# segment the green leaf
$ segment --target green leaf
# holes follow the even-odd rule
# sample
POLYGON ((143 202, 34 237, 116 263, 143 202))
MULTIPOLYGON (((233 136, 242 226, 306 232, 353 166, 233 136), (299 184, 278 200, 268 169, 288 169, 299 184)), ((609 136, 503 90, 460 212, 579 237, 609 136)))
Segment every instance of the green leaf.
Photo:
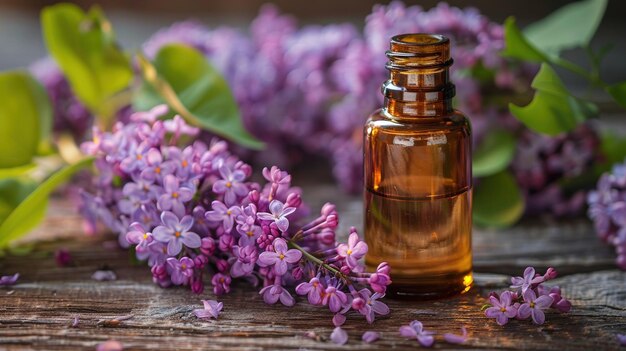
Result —
POLYGON ((473 218, 475 222, 480 225, 492 227, 505 227, 514 224, 523 214, 525 205, 524 198, 514 177, 507 171, 503 171, 496 174, 482 178, 474 190, 473 211, 473 218))
POLYGON ((133 73, 129 58, 118 48, 111 25, 98 7, 92 7, 87 14, 77 6, 72 4, 63 3, 43 8, 41 19, 44 39, 49 52, 54 58, 67 78, 74 92, 80 100, 96 115, 109 116, 116 111, 110 111, 111 105, 104 103, 115 94, 128 86, 133 76, 133 73))
POLYGON ((515 137, 509 132, 496 129, 488 133, 480 144, 473 153, 473 176, 480 177, 491 175, 499 172, 507 168, 513 158, 515 153, 516 141, 515 137))
POLYGON ((25 72, 13 71, 0 74, 0 168, 10 168, 19 167, 29 164, 37 152, 42 142, 49 137, 52 123, 52 114, 48 96, 44 89, 38 82, 25 72))
POLYGON ((502 56, 520 59, 523 60, 535 62, 549 62, 549 57, 539 50, 525 38, 522 32, 517 26, 513 17, 510 17, 505 20, 504 26, 505 34, 505 47, 501 54, 502 56))
POLYGON ((204 56, 195 49, 180 44, 166 45, 160 50, 152 64, 146 59, 140 56, 139 61, 146 82, 134 102, 135 110, 146 110, 160 103, 166 102, 175 111, 190 124, 203 128, 247 147, 255 149, 263 148, 263 144, 246 131, 242 123, 237 105, 226 81, 213 66, 209 64, 204 56))
POLYGON ((531 85, 536 91, 532 101, 526 107, 520 107, 513 104, 509 104, 509 108, 512 114, 529 128, 537 132, 550 135, 554 135, 572 130, 580 123, 598 114, 598 109, 593 103, 587 102, 576 98, 569 93, 555 72, 549 65, 544 63, 535 77, 531 85))
POLYGON ((590 45, 589 44, 603 17, 607 4, 608 0, 586 0, 568 4, 558 9, 543 19, 532 24, 525 28, 524 33, 527 40, 536 48, 544 52, 548 52, 554 55, 558 55, 561 50, 590 45))
POLYGON ((614 85, 612 85, 606 88, 606 91, 612 96, 615 101, 623 107, 626 108, 626 81, 624 82, 618 83, 614 85))
POLYGON ((28 196, 36 187, 36 183, 20 178, 5 178, 0 180, 0 223, 2 223, 7 216, 18 206, 20 202, 28 196))
POLYGON ((48 200, 48 196, 60 185, 69 180, 71 176, 80 170, 91 165, 94 158, 86 158, 74 164, 65 167, 55 173, 36 188, 12 211, 0 225, 0 248, 7 246, 12 241, 17 239, 32 229, 44 218, 48 200))
POLYGON ((609 165, 616 163, 620 163, 625 161, 626 157, 626 137, 618 135, 612 132, 605 132, 600 135, 601 141, 600 147, 603 155, 609 165))

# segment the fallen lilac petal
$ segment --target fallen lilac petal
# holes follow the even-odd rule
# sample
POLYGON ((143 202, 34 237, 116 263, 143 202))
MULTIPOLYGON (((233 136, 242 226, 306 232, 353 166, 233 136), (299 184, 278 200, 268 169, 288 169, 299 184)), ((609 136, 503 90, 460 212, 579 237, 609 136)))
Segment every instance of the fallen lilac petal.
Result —
POLYGON ((215 300, 202 300, 204 308, 200 309, 194 309, 193 312, 198 318, 203 319, 208 319, 213 318, 217 319, 219 315, 223 308, 223 303, 215 300))
POLYGON ((123 350, 123 346, 119 341, 113 340, 108 340, 97 345, 96 347, 96 351, 121 351, 123 350))
POLYGON ((626 346, 626 334, 617 334, 616 336, 618 340, 619 345, 622 346, 626 346))
POLYGON ((72 262, 72 258, 70 252, 66 249, 62 248, 55 251, 55 261, 58 267, 64 267, 69 266, 72 262))
POLYGON ((467 335, 467 331, 465 327, 461 327, 462 334, 460 335, 449 333, 444 334, 444 338, 446 342, 453 344, 461 344, 466 342, 468 338, 467 335))
POLYGON ((331 341, 336 344, 341 345, 342 345, 346 344, 348 340, 348 336, 347 332, 340 327, 336 327, 333 331, 330 336, 331 341))
POLYGON ((313 331, 308 331, 304 333, 304 336, 308 338, 313 340, 320 341, 321 339, 319 335, 318 335, 313 331))
POLYGON ((112 271, 108 270, 98 270, 92 274, 92 279, 98 281, 112 281, 117 279, 117 278, 116 274, 112 271))
POLYGON ((15 273, 14 275, 10 275, 2 276, 0 278, 0 286, 5 286, 14 285, 17 281, 18 280, 20 275, 19 273, 15 273))
POLYGON ((362 336, 362 340, 367 343, 371 343, 377 341, 380 337, 380 333, 373 331, 366 331, 362 336))
POLYGON ((343 325, 344 324, 346 320, 346 316, 340 313, 337 313, 333 316, 332 321, 335 327, 339 327, 343 325))
POLYGON ((79 321, 79 317, 77 316, 75 316, 72 321, 71 326, 71 327, 75 328, 78 327, 79 321))

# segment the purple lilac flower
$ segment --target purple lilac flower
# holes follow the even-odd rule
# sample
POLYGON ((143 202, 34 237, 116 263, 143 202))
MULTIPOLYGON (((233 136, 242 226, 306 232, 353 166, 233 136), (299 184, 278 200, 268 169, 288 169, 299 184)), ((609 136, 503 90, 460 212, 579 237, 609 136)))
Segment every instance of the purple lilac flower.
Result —
POLYGON ((5 286, 14 285, 17 281, 18 280, 20 275, 19 273, 14 273, 16 274, 10 275, 0 276, 0 286, 5 286))
POLYGON ((169 175, 173 173, 175 169, 175 164, 171 161, 164 161, 163 157, 161 152, 153 148, 147 151, 146 158, 147 164, 145 168, 141 171, 141 177, 149 181, 160 180, 165 176, 169 175))
POLYGON ((60 267, 64 267, 68 266, 73 263, 72 262, 72 257, 70 253, 67 249, 61 248, 57 250, 56 250, 54 255, 56 264, 60 267))
POLYGON ((237 206, 232 206, 229 208, 223 203, 219 201, 213 201, 212 204, 213 211, 207 211, 205 215, 206 219, 211 222, 222 222, 223 229, 227 232, 230 232, 232 229, 234 224, 234 220, 241 212, 241 208, 237 206))
POLYGON ((468 338, 467 331, 465 327, 461 327, 461 335, 449 333, 444 334, 444 340, 449 343, 454 344, 462 344, 466 342, 468 338))
POLYGON ((550 307, 554 308, 560 312, 566 313, 570 311, 572 306, 571 302, 564 298, 561 294, 561 289, 557 286, 550 287, 546 287, 540 284, 537 288, 538 294, 543 296, 544 295, 549 296, 553 299, 553 303, 550 307))
POLYGON ((183 216, 180 220, 174 213, 167 211, 161 213, 161 220, 163 225, 157 226, 153 231, 154 238, 159 241, 167 244, 167 253, 170 255, 177 255, 182 249, 183 243, 186 247, 193 248, 198 248, 201 244, 200 236, 190 230, 193 225, 193 219, 190 215, 183 216))
POLYGON ((223 303, 213 300, 202 300, 204 307, 201 309, 194 309, 193 312, 196 316, 201 319, 208 319, 212 318, 217 319, 219 315, 223 308, 223 303))
POLYGON ((100 281, 112 281, 117 279, 116 275, 113 271, 104 269, 105 270, 98 270, 93 273, 91 277, 93 280, 100 281))
POLYGON ((176 215, 181 216, 185 214, 185 202, 190 201, 193 197, 195 190, 185 186, 181 186, 179 179, 172 175, 165 175, 163 182, 164 194, 161 195, 158 200, 158 206, 161 210, 166 211, 172 210, 176 215))
POLYGON ((511 288, 517 289, 521 290, 522 294, 526 292, 529 288, 533 288, 538 284, 543 282, 544 278, 541 276, 536 276, 534 267, 527 267, 524 272, 524 277, 511 277, 511 284, 512 282, 511 288))
POLYGON ((288 269, 288 263, 297 263, 302 257, 302 252, 295 249, 289 249, 285 240, 281 238, 276 238, 273 242, 274 251, 265 251, 260 254, 257 264, 262 267, 273 266, 273 272, 278 276, 284 275, 288 269))
POLYGON ((342 291, 338 289, 334 286, 330 285, 325 289, 322 301, 322 305, 328 305, 331 312, 337 312, 343 308, 346 303, 348 299, 346 294, 342 291))
POLYGON ((331 341, 336 344, 341 345, 343 345, 347 343, 348 339, 348 335, 346 331, 339 327, 336 327, 333 331, 330 336, 331 341))
POLYGON ((193 275, 194 261, 188 257, 183 257, 179 260, 175 258, 171 257, 166 260, 167 265, 167 269, 172 281, 176 285, 187 285, 190 279, 193 275))
POLYGON ((367 343, 372 343, 380 339, 380 333, 373 331, 366 331, 362 336, 362 340, 367 343))
POLYGON ((146 250, 149 244, 153 241, 153 237, 151 233, 141 224, 137 222, 133 222, 129 227, 130 231, 126 235, 126 239, 129 243, 137 245, 136 248, 138 250, 146 250))
POLYGON ((241 277, 249 274, 253 271, 258 258, 257 248, 253 246, 236 247, 236 245, 233 249, 236 253, 236 259, 231 268, 231 276, 236 278, 237 277, 241 277))
POLYGON ((234 205, 238 197, 242 197, 247 195, 249 191, 243 182, 246 176, 244 172, 240 170, 232 170, 226 165, 224 164, 218 168, 222 178, 213 184, 213 192, 217 194, 224 194, 224 203, 228 206, 234 205))
POLYGON ((348 244, 340 244, 337 248, 338 255, 346 260, 347 265, 351 268, 356 268, 358 265, 358 260, 364 256, 368 249, 367 244, 359 239, 359 237, 357 233, 353 231, 349 237, 348 244))
POLYGON ((616 337, 619 345, 622 346, 626 346, 626 334, 616 334, 616 337))
POLYGON ((217 295, 222 295, 222 294, 230 292, 230 285, 232 281, 231 277, 227 275, 220 273, 216 273, 213 277, 211 281, 214 288, 214 293, 217 295))
POLYGON ((429 347, 433 345, 434 341, 433 332, 428 331, 424 330, 422 323, 414 319, 409 325, 401 326, 399 330, 401 336, 411 339, 416 339, 421 345, 425 347, 429 347))
POLYGON ((163 125, 166 131, 174 134, 175 141, 181 135, 186 135, 193 136, 197 135, 200 131, 198 128, 187 125, 184 121, 179 115, 175 115, 173 119, 164 121, 163 125))
POLYGON ((296 288, 296 293, 300 295, 305 295, 306 293, 309 303, 315 305, 320 304, 324 295, 324 289, 319 280, 318 277, 312 277, 309 282, 304 282, 299 284, 296 288))
POLYGON ((279 300, 283 305, 288 306, 293 306, 295 303, 295 299, 290 295, 288 291, 278 284, 269 285, 260 290, 259 294, 263 296, 264 301, 269 304, 275 304, 279 300))
POLYGON ((359 295, 364 301, 363 307, 359 308, 359 312, 366 317, 366 320, 371 324, 374 320, 376 315, 386 315, 390 313, 389 307, 385 304, 378 300, 384 297, 386 294, 376 293, 372 294, 369 289, 363 289, 359 291, 359 295))
POLYGON ((531 316, 534 323, 537 324, 543 324, 545 320, 545 314, 543 310, 549 309, 553 302, 553 298, 548 295, 544 295, 537 297, 533 290, 529 289, 523 293, 523 297, 525 302, 519 306, 518 313, 518 317, 522 319, 526 319, 531 316))
POLYGON ((500 295, 499 299, 494 296, 490 296, 489 300, 492 306, 486 309, 485 315, 490 318, 495 318, 497 323, 500 325, 505 325, 510 318, 514 318, 518 312, 517 308, 513 306, 512 295, 511 291, 505 291, 500 295))
POLYGON ((258 218, 265 221, 273 221, 282 232, 286 232, 289 226, 289 221, 286 217, 296 211, 296 208, 292 207, 287 207, 280 201, 276 200, 272 200, 269 206, 270 213, 264 212, 258 212, 257 215, 258 218))

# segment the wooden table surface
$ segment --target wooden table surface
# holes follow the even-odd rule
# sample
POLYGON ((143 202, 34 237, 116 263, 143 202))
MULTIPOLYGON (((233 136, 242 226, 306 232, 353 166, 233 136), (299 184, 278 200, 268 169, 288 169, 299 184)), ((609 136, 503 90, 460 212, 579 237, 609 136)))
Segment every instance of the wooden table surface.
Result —
MULTIPOLYGON (((418 348, 417 342, 399 337, 398 328, 414 319, 422 321, 427 329, 438 333, 455 332, 462 326, 467 327, 470 338, 466 344, 457 346, 436 342, 434 348, 478 349, 581 350, 619 349, 615 334, 626 333, 626 273, 615 269, 613 252, 596 238, 590 224, 584 219, 556 222, 536 219, 502 231, 475 229, 474 234, 474 253, 475 285, 466 295, 444 300, 421 302, 387 300, 392 312, 369 326, 362 318, 349 318, 343 328, 349 333, 348 345, 336 346, 328 340, 333 328, 328 310, 300 303, 290 308, 281 305, 267 306, 256 292, 244 284, 237 285, 230 295, 219 297, 225 307, 218 320, 205 321, 197 319, 190 311, 201 306, 200 299, 216 299, 209 288, 200 297, 183 288, 162 289, 153 284, 147 267, 130 263, 128 252, 117 247, 114 239, 104 236, 89 237, 81 233, 80 219, 70 203, 57 199, 52 201, 48 220, 25 241, 36 243, 32 251, 22 255, 9 255, 0 259, 0 273, 5 274, 20 272, 19 284, 0 290, 0 350, 34 349, 51 350, 94 349, 97 344, 109 339, 117 339, 128 349, 170 349, 174 350, 227 349, 263 350, 294 349, 398 350, 418 348), (552 265, 562 274, 553 282, 562 288, 565 296, 573 303, 572 312, 565 314, 548 312, 545 325, 537 326, 528 321, 513 321, 505 326, 498 326, 493 319, 487 319, 480 310, 489 291, 507 287, 509 275, 520 275, 529 264, 541 271, 552 265), (52 253, 60 247, 68 249, 76 262, 75 266, 58 268, 52 253), (92 273, 105 265, 114 270, 118 280, 101 282, 91 280, 92 273), (359 338, 367 329, 382 332, 381 340, 372 344, 364 344, 359 338), (126 315, 134 316, 118 324, 102 322, 126 315), (78 328, 69 327, 75 315, 79 317, 78 328), (311 331, 318 335, 318 341, 304 336, 311 331)), ((340 196, 331 185, 305 188, 305 199, 315 207, 330 199, 337 203, 342 227, 362 223, 360 198, 340 196)))

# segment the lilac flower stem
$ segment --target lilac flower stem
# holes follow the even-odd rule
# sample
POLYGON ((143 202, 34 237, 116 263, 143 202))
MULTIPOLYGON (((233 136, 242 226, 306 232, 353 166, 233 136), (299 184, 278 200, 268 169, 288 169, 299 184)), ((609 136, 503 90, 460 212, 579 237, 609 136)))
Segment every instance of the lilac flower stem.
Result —
POLYGON ((288 241, 288 246, 294 249, 301 251, 303 255, 306 259, 319 266, 333 273, 337 277, 341 279, 346 282, 348 282, 347 277, 342 273, 340 271, 311 254, 293 241, 288 241))

